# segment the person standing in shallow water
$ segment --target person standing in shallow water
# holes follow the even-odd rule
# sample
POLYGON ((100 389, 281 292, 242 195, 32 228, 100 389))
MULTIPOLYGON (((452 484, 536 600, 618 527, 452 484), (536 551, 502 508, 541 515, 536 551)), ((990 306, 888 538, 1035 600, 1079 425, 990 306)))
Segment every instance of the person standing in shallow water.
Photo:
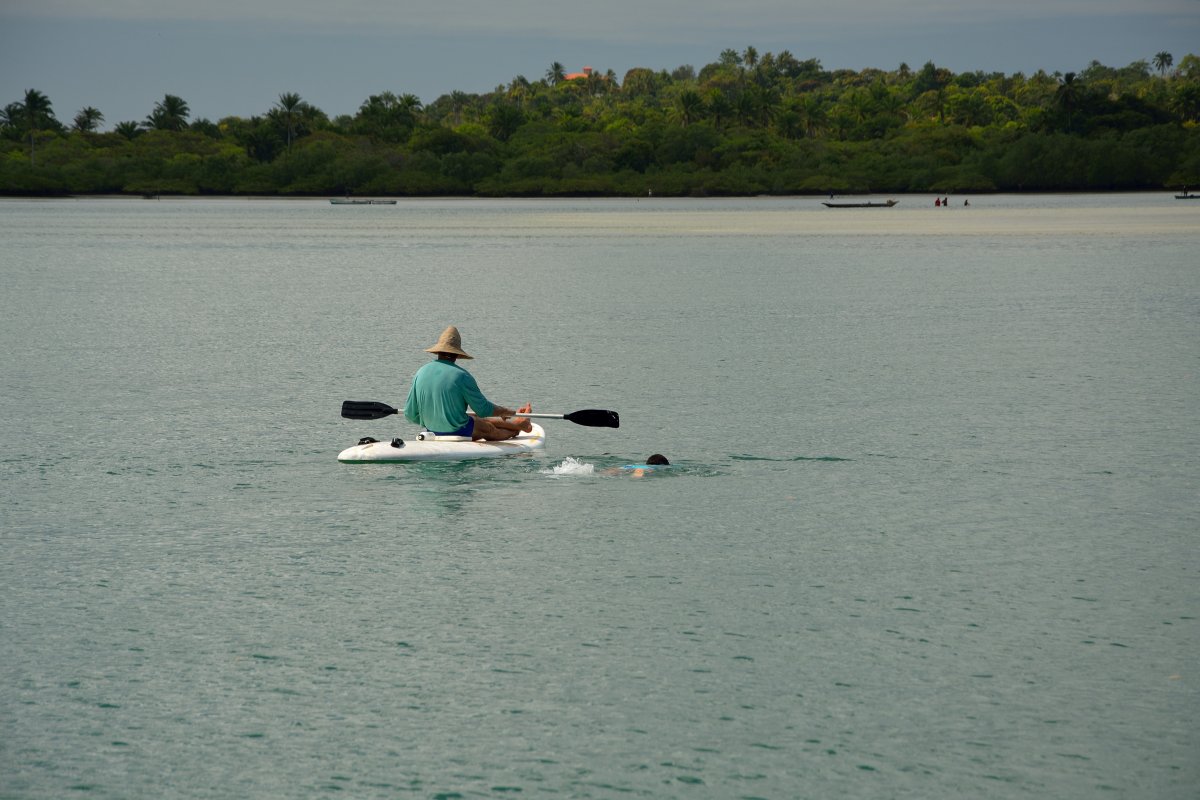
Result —
POLYGON ((468 437, 473 440, 502 441, 532 430, 530 420, 515 415, 532 411, 530 403, 517 410, 497 405, 484 396, 473 376, 456 362, 459 358, 472 359, 462 348, 460 334, 456 326, 449 326, 442 333, 437 343, 425 351, 438 356, 435 360, 421 367, 414 376, 404 407, 404 418, 439 435, 468 437), (467 415, 468 408, 475 412, 475 416, 467 415))

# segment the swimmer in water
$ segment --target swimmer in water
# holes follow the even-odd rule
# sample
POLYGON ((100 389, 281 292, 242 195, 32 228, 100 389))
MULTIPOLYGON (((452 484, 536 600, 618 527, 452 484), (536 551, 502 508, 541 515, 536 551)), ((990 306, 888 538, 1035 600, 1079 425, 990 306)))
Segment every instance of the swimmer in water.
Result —
POLYGON ((605 470, 603 474, 614 474, 631 473, 633 477, 639 478, 644 477, 647 473, 666 466, 670 466, 669 460, 661 454, 655 453, 648 457, 644 464, 635 464, 625 465, 621 467, 605 470))

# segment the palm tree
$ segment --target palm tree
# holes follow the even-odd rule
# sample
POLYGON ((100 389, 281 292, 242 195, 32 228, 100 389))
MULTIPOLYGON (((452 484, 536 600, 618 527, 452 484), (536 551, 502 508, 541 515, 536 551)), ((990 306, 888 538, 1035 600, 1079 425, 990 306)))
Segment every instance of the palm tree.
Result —
POLYGON ((519 108, 523 106, 525 101, 529 94, 530 84, 527 78, 522 75, 517 75, 510 83, 508 87, 507 94, 508 98, 514 101, 519 108))
POLYGON ((823 100, 815 94, 810 93, 803 96, 801 103, 801 109, 803 113, 803 123, 806 135, 814 139, 826 126, 828 119, 828 114, 823 100))
POLYGON ((743 53, 742 58, 748 70, 753 71, 759 62, 759 58, 757 50, 752 46, 748 46, 743 53))
POLYGON ((1173 64, 1173 57, 1169 52, 1161 51, 1154 56, 1153 63, 1155 68, 1159 69, 1161 75, 1165 78, 1165 73, 1173 64))
POLYGON ((868 91, 861 89, 854 89, 844 94, 843 101, 856 123, 861 124, 873 113, 874 101, 868 91))
POLYGON ((88 132, 95 131, 99 124, 104 121, 104 115, 98 110, 93 107, 88 106, 80 110, 74 119, 73 126, 77 131, 84 132, 88 132))
POLYGON ((114 128, 114 132, 128 140, 132 140, 141 134, 142 130, 138 122, 130 121, 124 121, 117 124, 114 128))
POLYGON ((783 50, 775 57, 776 69, 778 74, 785 77, 794 78, 798 76, 801 71, 800 62, 791 54, 789 50, 783 50))
POLYGON ((554 61, 546 73, 546 78, 551 85, 554 86, 565 80, 565 68, 560 62, 554 61))
POLYGON ((1180 118, 1186 121, 1195 121, 1200 120, 1200 83, 1189 81, 1179 85, 1176 89, 1173 97, 1170 101, 1169 106, 1180 118))
POLYGON ((45 95, 36 89, 28 89, 25 93, 25 99, 22 105, 22 115, 29 130, 30 144, 31 166, 35 164, 35 136, 39 123, 43 117, 53 117, 50 99, 45 95))
POLYGON ((921 115, 930 119, 936 118, 940 124, 946 124, 946 111, 949 96, 945 87, 927 91, 912 100, 910 107, 921 115))
POLYGON ((22 103, 17 102, 9 104, 0 110, 0 128, 9 127, 19 127, 23 109, 22 103))
POLYGON ((603 93, 606 89, 605 82, 605 78, 598 71, 590 71, 587 76, 586 83, 589 94, 594 97, 603 93))
POLYGON ((720 128, 723 121, 728 120, 733 114, 733 107, 723 91, 715 87, 708 91, 706 104, 716 127, 720 128))
POLYGON ((1072 115, 1080 97, 1080 85, 1076 79, 1076 73, 1068 72, 1063 76, 1062 80, 1055 93, 1055 102, 1067 112, 1067 130, 1071 130, 1072 115))
POLYGON ((875 99, 877 111, 906 122, 909 116, 907 106, 898 91, 891 90, 875 99))
POLYGON ((833 109, 828 118, 830 127, 839 141, 844 140, 849 130, 853 127, 854 119, 852 112, 843 105, 837 104, 833 109))
POLYGON ((674 111, 682 126, 686 127, 699 118, 703 110, 704 105, 703 100, 699 94, 692 90, 683 90, 677 97, 674 111))
POLYGON ((361 105, 355 120, 355 126, 360 132, 375 136, 384 141, 397 142, 406 140, 410 135, 417 122, 417 115, 423 105, 416 95, 406 94, 398 97, 392 91, 385 91, 378 95, 372 95, 361 105))
POLYGON ((146 119, 146 126, 151 129, 160 130, 180 131, 186 128, 190 110, 187 103, 179 97, 167 93, 163 100, 155 104, 154 112, 146 119))
POLYGON ((404 93, 399 97, 398 102, 399 108, 410 124, 415 124, 418 116, 423 108, 423 104, 419 97, 410 93, 404 93))
POLYGON ((505 103, 495 103, 488 112, 486 122, 489 133, 495 138, 501 141, 507 141, 525 121, 524 115, 520 109, 513 105, 505 103))
POLYGON ((303 110, 305 105, 298 93, 289 92, 280 95, 277 107, 285 122, 287 152, 290 153, 291 144, 295 133, 295 116, 303 110))
POLYGON ((797 111, 795 106, 787 106, 775 116, 775 126, 780 136, 786 139, 798 139, 803 133, 803 115, 797 111))
POLYGON ((754 86, 745 94, 752 95, 757 111, 757 118, 760 124, 764 127, 768 126, 782 108, 782 98, 775 89, 754 86))
POLYGON ((747 126, 751 126, 755 124, 759 118, 760 108, 759 98, 749 92, 744 92, 738 96, 734 102, 734 108, 735 114, 739 122, 747 126))
POLYGON ((456 125, 461 124, 462 120, 462 112, 468 106, 470 99, 466 93, 458 90, 455 90, 450 93, 450 104, 456 125))

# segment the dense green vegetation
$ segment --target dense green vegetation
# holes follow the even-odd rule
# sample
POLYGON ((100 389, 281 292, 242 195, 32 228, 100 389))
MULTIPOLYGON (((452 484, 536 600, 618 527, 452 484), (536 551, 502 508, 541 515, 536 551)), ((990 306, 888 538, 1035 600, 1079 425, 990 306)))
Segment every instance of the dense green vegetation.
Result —
POLYGON ((95 193, 289 195, 719 195, 875 192, 954 192, 1151 189, 1200 184, 1200 58, 1188 54, 1177 67, 1168 52, 1116 69, 1094 62, 1080 72, 1061 75, 952 72, 929 63, 919 70, 824 70, 816 59, 800 61, 787 52, 759 54, 752 46, 741 53, 731 49, 700 70, 684 65, 671 72, 631 68, 620 81, 612 71, 571 78, 557 62, 534 82, 521 76, 487 94, 450 93, 425 106, 412 94, 371 95, 354 114, 331 118, 290 92, 259 117, 192 120, 185 100, 167 94, 142 122, 124 121, 101 133, 102 112, 83 108, 68 127, 57 120, 49 97, 34 89, 0 111, 0 193, 15 195, 91 194, 95 193))

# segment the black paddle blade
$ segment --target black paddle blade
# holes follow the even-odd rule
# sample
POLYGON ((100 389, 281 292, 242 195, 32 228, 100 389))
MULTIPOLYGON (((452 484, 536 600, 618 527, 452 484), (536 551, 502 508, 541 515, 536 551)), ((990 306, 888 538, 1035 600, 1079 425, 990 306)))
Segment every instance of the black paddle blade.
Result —
POLYGON ((609 410, 586 409, 577 411, 564 415, 564 419, 583 426, 619 428, 619 413, 609 410))
POLYGON ((370 401, 353 401, 347 400, 342 403, 341 416, 348 419, 365 420, 380 419, 390 415, 399 413, 397 409, 380 402, 370 401))

